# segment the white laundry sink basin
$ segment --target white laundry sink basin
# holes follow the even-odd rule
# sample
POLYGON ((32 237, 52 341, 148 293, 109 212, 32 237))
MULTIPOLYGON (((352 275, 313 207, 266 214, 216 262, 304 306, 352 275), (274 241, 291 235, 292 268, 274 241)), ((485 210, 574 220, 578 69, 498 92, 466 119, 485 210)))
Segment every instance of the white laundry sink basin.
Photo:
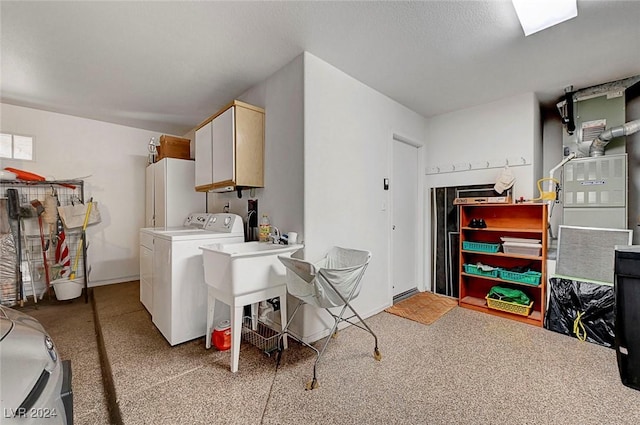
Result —
POLYGON ((247 243, 213 244, 202 246, 205 282, 210 286, 227 295, 234 296, 258 291, 286 283, 286 270, 277 257, 281 255, 289 256, 303 247, 303 244, 287 245, 282 245, 260 242, 245 242, 247 243))

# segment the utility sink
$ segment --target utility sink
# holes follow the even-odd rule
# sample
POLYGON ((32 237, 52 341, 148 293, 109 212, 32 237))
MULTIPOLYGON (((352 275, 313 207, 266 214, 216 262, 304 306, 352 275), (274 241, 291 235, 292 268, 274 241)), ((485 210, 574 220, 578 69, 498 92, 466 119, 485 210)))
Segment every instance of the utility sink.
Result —
MULTIPOLYGON (((234 374, 238 369, 243 311, 245 306, 251 304, 252 310, 257 312, 257 302, 277 297, 280 299, 280 320, 283 325, 288 319, 286 297, 286 269, 277 256, 288 256, 304 247, 300 244, 292 245, 280 245, 261 242, 245 242, 247 243, 217 244, 204 245, 200 247, 203 253, 204 277, 208 288, 206 348, 211 348, 211 335, 216 302, 220 301, 230 306, 231 314, 231 350, 230 369, 234 374)), ((282 337, 283 348, 287 348, 287 334, 282 337)), ((256 330, 257 320, 252 320, 252 330, 256 330)))
POLYGON ((262 242, 246 242, 244 243, 220 244, 205 245, 200 247, 203 252, 204 275, 206 283, 217 290, 233 296, 259 291, 269 287, 285 284, 286 270, 277 257, 281 255, 288 256, 302 248, 303 244, 281 245, 262 242))

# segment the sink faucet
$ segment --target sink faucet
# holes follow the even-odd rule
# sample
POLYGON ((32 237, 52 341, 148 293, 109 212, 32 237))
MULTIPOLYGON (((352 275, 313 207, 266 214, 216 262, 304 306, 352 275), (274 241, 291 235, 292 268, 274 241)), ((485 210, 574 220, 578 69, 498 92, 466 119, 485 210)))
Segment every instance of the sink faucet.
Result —
POLYGON ((245 232, 247 241, 252 241, 257 240, 257 237, 252 227, 251 226, 251 217, 256 214, 256 210, 249 210, 247 215, 246 222, 246 230, 245 232))
POLYGON ((281 235, 279 230, 277 227, 273 226, 271 226, 271 231, 272 229, 273 234, 270 234, 269 237, 272 241, 273 244, 279 244, 281 239, 281 235))
POLYGON ((251 219, 252 215, 253 215, 257 212, 254 210, 249 210, 247 216, 247 223, 249 223, 251 219))

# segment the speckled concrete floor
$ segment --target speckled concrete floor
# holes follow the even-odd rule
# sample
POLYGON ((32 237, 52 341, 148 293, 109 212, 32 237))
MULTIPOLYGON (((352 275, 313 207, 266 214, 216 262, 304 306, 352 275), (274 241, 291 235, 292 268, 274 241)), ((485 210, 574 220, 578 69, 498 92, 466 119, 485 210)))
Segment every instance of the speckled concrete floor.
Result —
MULTIPOLYGON (((238 374, 229 372, 229 352, 205 350, 203 338, 171 348, 154 327, 148 314, 138 301, 138 282, 94 288, 95 302, 116 392, 118 410, 124 424, 290 424, 303 423, 342 424, 349 423, 510 424, 516 422, 530 424, 631 424, 640 423, 640 392, 623 386, 619 378, 614 350, 588 343, 539 328, 456 307, 432 325, 426 326, 383 312, 368 319, 368 324, 378 333, 383 359, 378 363, 372 358, 373 341, 370 335, 354 327, 346 328, 332 341, 319 366, 320 388, 305 392, 304 386, 311 376, 314 357, 308 349, 292 343, 277 371, 275 361, 253 346, 242 343, 238 374)), ((92 416, 95 409, 88 402, 76 412, 76 418, 92 416)), ((65 320, 75 323, 78 319, 65 314, 65 320)))
POLYGON ((74 402, 74 424, 79 425, 88 424, 109 424, 109 414, 103 386, 102 374, 97 344, 92 304, 84 302, 84 296, 68 301, 44 300, 37 304, 31 303, 22 308, 17 309, 38 319, 49 333, 56 344, 60 357, 65 360, 71 360, 72 370, 72 386, 74 402))
POLYGON ((343 330, 330 345, 319 366, 319 389, 305 392, 304 385, 311 376, 314 357, 308 349, 292 343, 277 371, 274 361, 255 347, 242 343, 238 374, 229 372, 229 352, 205 351, 203 338, 171 348, 154 327, 149 315, 139 303, 137 282, 96 288, 95 295, 107 352, 112 367, 119 407, 124 424, 285 424, 308 423, 338 424, 353 423, 383 424, 394 423, 464 424, 489 423, 567 424, 640 423, 640 392, 621 385, 613 350, 528 325, 456 307, 432 325, 426 326, 382 312, 367 321, 378 335, 383 358, 379 363, 372 358, 373 340, 369 334, 353 327, 343 330))

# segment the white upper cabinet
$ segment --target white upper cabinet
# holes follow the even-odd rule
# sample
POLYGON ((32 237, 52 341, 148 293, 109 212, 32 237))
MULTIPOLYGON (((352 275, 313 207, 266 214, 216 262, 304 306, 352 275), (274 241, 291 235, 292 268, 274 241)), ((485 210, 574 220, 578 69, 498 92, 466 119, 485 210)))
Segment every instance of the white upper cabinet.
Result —
POLYGON ((211 191, 222 192, 254 187, 264 187, 264 129, 265 121, 263 109, 238 101, 234 101, 201 124, 196 131, 196 175, 195 182, 197 191, 211 191))
POLYGON ((195 134, 195 184, 196 188, 210 184, 213 180, 212 165, 212 127, 210 121, 209 123, 198 129, 195 134))
POLYGON ((219 183, 225 183, 234 184, 235 168, 235 150, 234 148, 236 144, 234 126, 234 107, 228 109, 218 116, 212 122, 212 146, 213 158, 212 162, 213 166, 213 178, 212 182, 219 183))

